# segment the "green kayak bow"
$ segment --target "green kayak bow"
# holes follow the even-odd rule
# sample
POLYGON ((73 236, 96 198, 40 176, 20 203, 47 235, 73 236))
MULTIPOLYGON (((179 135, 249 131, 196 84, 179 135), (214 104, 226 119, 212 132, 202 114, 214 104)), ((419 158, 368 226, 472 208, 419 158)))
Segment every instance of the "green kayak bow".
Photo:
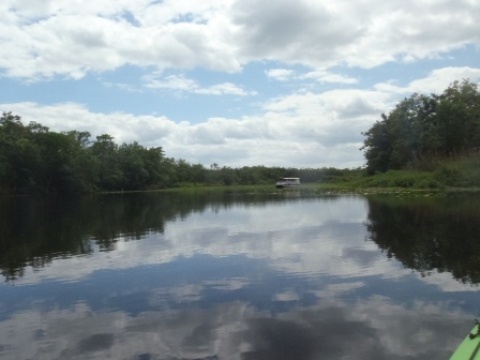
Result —
POLYGON ((480 324, 477 320, 475 327, 472 330, 462 342, 458 347, 450 358, 450 360, 480 360, 480 324))

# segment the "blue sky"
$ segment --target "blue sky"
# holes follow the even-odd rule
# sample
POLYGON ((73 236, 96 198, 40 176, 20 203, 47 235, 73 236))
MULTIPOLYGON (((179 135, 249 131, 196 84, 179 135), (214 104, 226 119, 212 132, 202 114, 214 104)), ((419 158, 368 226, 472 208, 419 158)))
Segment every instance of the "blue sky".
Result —
POLYGON ((480 81, 480 31, 480 4, 473 0, 363 1, 278 0, 262 3, 251 0, 169 0, 159 1, 97 0, 93 2, 50 0, 35 2, 23 0, 4 0, 0 5, 4 17, 0 26, 0 111, 10 111, 21 116, 24 122, 36 121, 55 131, 81 130, 90 132, 93 137, 106 133, 114 136, 117 143, 137 141, 144 146, 162 146, 167 156, 209 166, 213 163, 233 167, 257 165, 295 167, 354 167, 363 166, 362 133, 400 100, 414 92, 440 93, 455 80, 480 81))

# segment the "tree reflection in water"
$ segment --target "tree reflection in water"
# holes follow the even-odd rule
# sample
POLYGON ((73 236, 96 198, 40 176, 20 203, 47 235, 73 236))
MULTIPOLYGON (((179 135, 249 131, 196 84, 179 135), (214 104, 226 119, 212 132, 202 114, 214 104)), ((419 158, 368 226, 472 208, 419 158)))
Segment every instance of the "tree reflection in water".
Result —
POLYGON ((464 283, 480 284, 480 197, 476 194, 458 194, 437 198, 419 198, 376 197, 368 199, 369 207, 367 227, 369 233, 368 239, 373 241, 390 257, 394 257, 400 261, 407 267, 426 275, 433 271, 444 272, 450 272, 458 280, 464 283))

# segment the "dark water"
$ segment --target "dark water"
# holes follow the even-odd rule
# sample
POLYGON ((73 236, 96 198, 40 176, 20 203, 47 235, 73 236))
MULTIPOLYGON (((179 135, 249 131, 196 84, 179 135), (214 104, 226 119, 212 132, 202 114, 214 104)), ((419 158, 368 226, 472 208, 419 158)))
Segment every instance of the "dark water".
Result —
POLYGON ((359 196, 306 197, 296 193, 262 195, 225 193, 213 195, 154 194, 103 196, 45 200, 20 198, 0 201, 0 359, 160 359, 164 360, 209 359, 275 360, 346 359, 447 359, 480 314, 480 195, 470 194, 430 197, 401 198, 390 196, 368 198, 359 196))

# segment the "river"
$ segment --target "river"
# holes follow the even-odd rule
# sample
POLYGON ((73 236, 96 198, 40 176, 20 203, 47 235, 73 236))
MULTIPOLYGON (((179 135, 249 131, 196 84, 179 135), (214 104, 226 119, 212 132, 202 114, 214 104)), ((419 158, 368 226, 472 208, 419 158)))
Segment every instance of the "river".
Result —
POLYGON ((0 199, 0 359, 59 359, 214 360, 409 359, 447 359, 480 314, 480 194, 451 194, 412 196, 388 195, 336 195, 314 196, 297 191, 273 191, 269 193, 246 192, 117 194, 44 199, 18 198, 0 199))

